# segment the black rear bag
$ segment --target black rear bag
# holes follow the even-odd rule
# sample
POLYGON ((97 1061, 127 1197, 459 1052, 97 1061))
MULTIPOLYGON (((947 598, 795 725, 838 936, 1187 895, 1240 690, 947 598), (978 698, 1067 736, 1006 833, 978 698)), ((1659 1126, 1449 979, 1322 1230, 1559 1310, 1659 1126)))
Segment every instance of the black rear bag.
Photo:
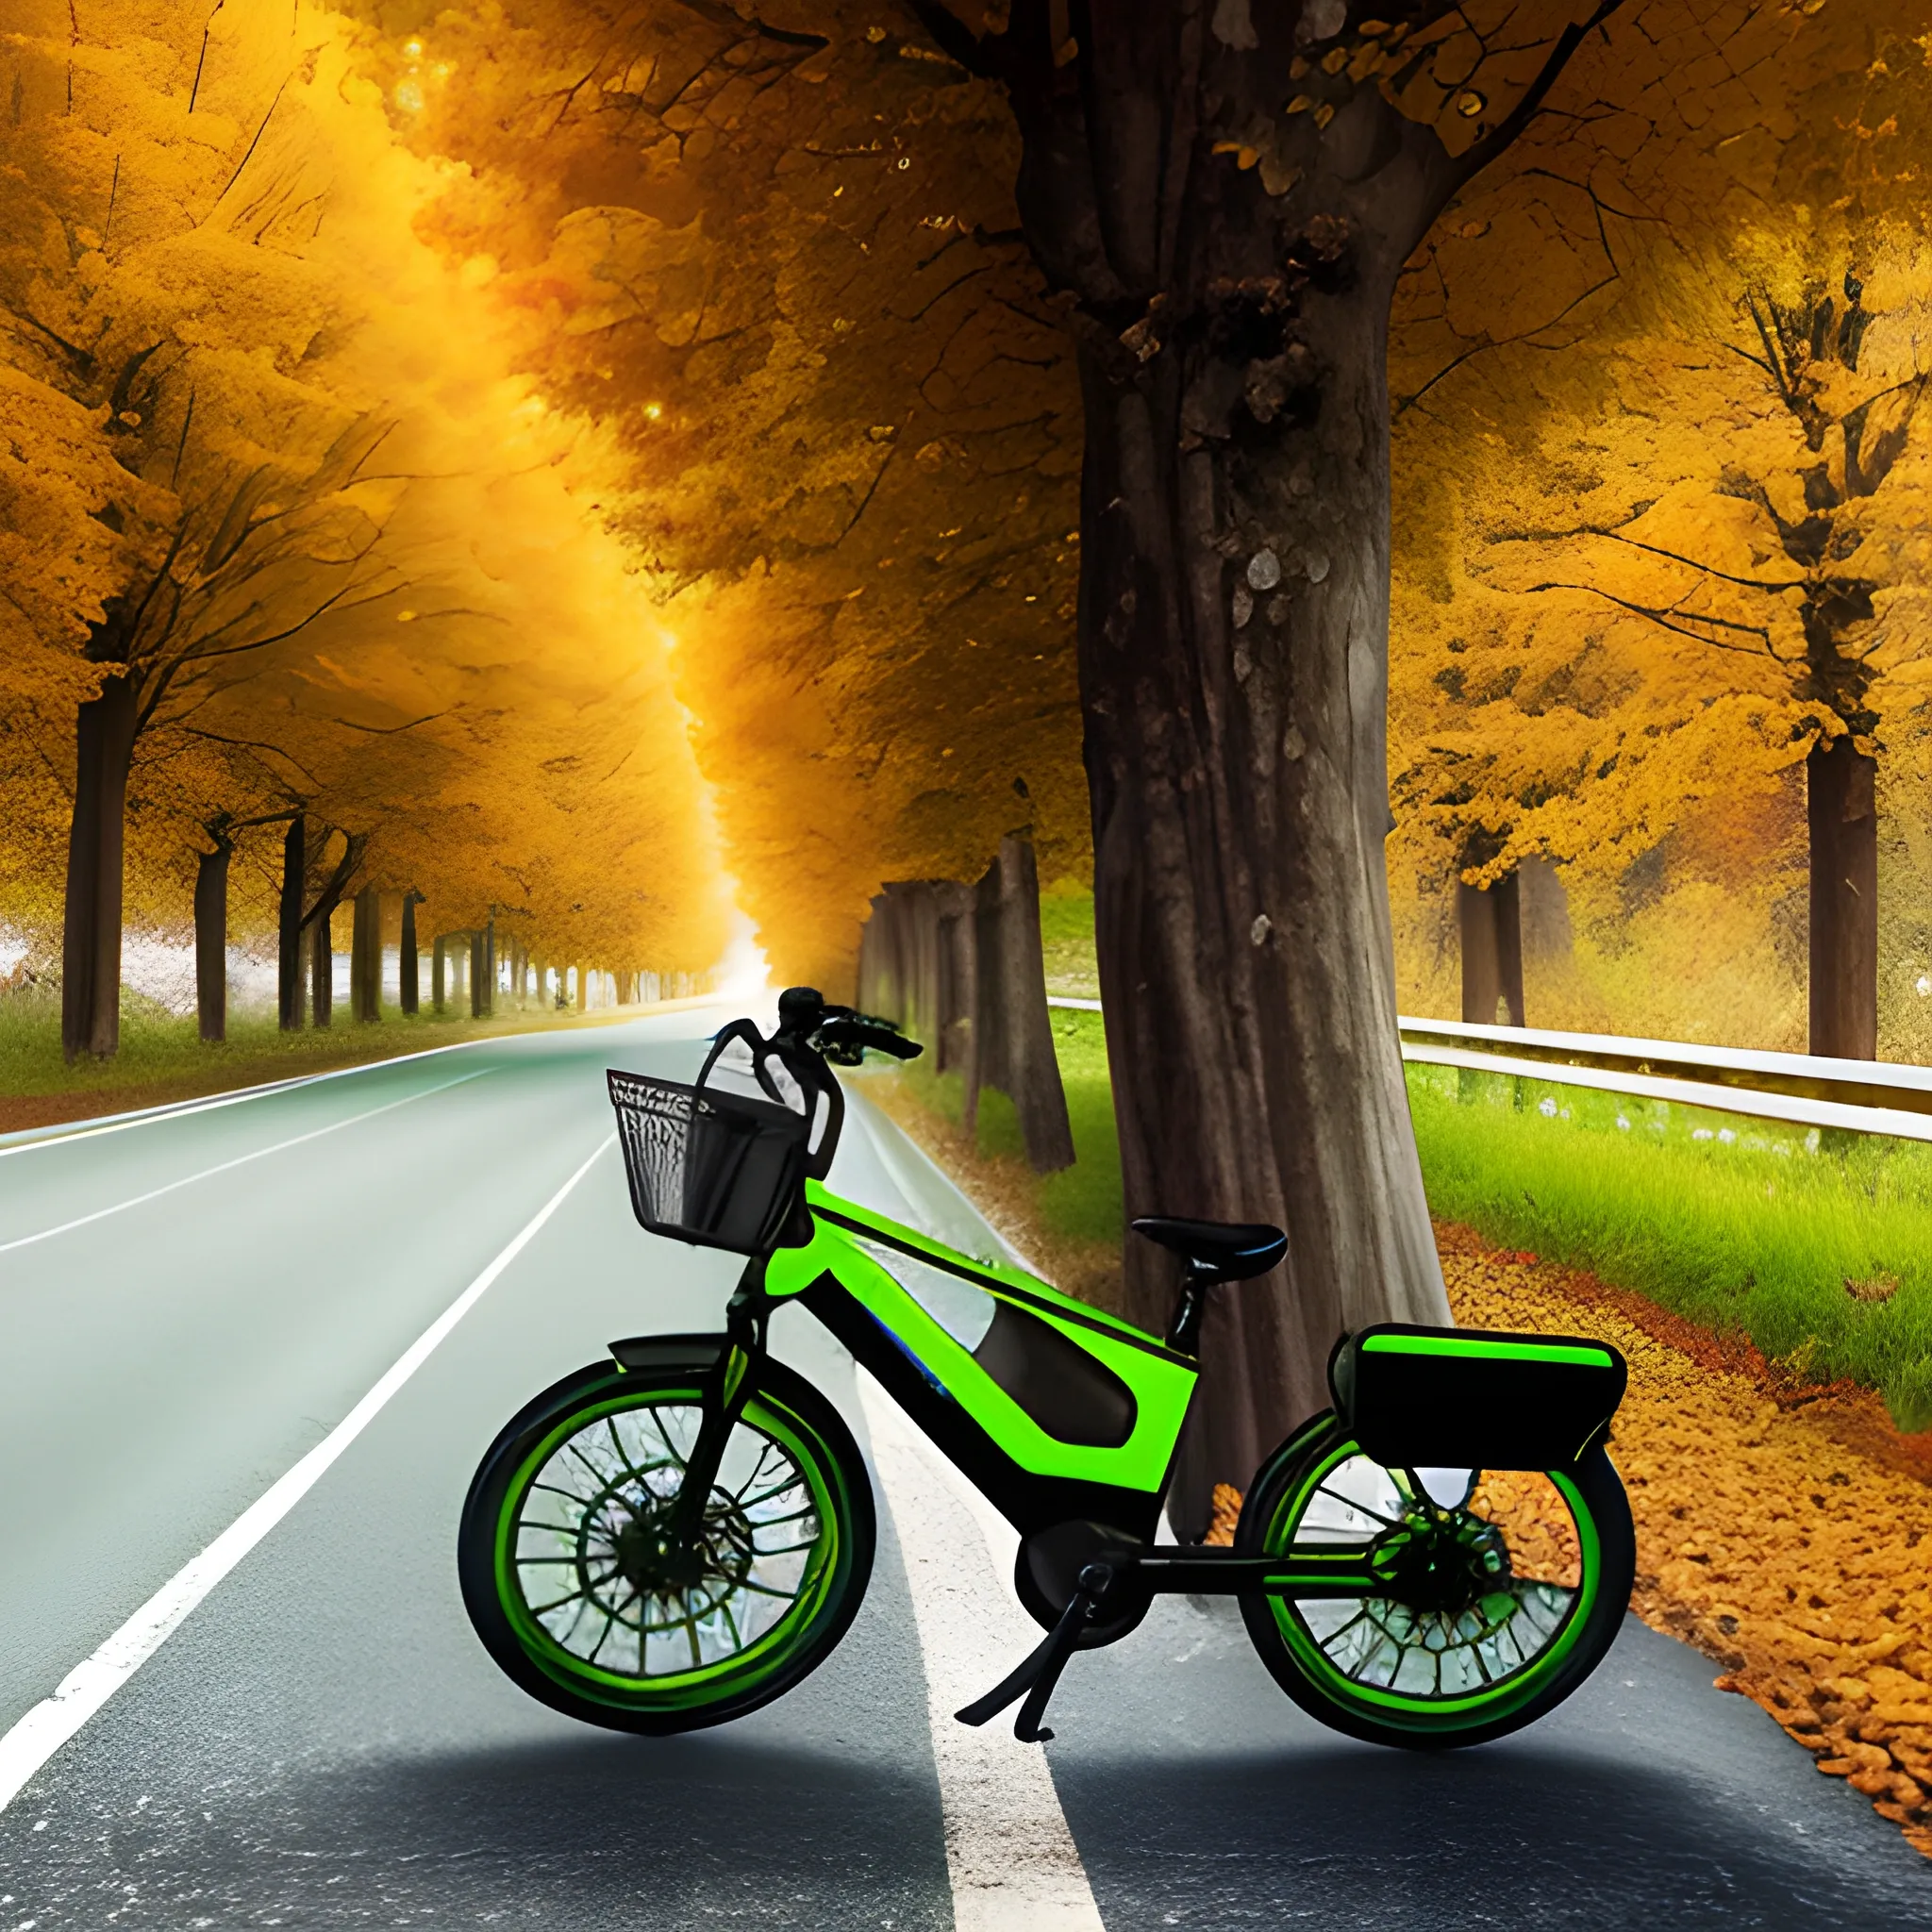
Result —
POLYGON ((1390 1323, 1345 1336, 1330 1357, 1329 1380, 1337 1410, 1366 1455, 1387 1467, 1461 1467, 1539 1470, 1570 1469, 1608 1440, 1609 1425, 1624 1391, 1628 1369, 1619 1350, 1595 1339, 1425 1327, 1390 1323))

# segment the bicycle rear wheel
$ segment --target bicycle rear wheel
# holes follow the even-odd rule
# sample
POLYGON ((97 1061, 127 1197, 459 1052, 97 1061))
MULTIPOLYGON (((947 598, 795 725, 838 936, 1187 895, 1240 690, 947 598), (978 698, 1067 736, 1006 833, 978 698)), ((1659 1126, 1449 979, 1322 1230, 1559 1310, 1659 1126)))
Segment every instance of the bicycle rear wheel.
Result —
POLYGON ((1487 1741, 1537 1720, 1576 1690, 1601 1660, 1619 1629, 1634 1578, 1635 1542, 1627 1499, 1607 1455, 1599 1448, 1574 1470, 1504 1472, 1386 1469, 1364 1455, 1336 1417, 1286 1442, 1257 1476, 1238 1523, 1235 1548, 1252 1556, 1362 1545, 1388 1589, 1374 1598, 1298 1598, 1248 1591, 1240 1599, 1251 1641, 1279 1685, 1312 1717, 1353 1737, 1408 1748, 1438 1749, 1487 1741))
POLYGON ((767 1359, 728 1442, 707 1505, 698 1550, 667 1557, 659 1530, 681 1488, 700 1424, 704 1361, 625 1370, 608 1360, 579 1371, 539 1397, 503 1431, 475 1473, 459 1530, 458 1572, 466 1607, 478 1635, 498 1665, 528 1693, 574 1717, 611 1728, 662 1735, 730 1721, 789 1691, 831 1653, 855 1616, 869 1578, 876 1532, 870 1480, 853 1438, 831 1405, 797 1374, 767 1359))

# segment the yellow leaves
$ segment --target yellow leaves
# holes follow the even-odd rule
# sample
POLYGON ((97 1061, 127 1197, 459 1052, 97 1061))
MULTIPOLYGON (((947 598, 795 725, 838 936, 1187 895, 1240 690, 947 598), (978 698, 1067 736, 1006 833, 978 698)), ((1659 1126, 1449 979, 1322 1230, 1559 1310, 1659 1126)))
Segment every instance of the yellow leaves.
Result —
MULTIPOLYGON (((288 5, 230 0, 214 17, 192 115, 186 111, 207 9, 147 20, 145 41, 70 42, 64 13, 45 42, 15 42, 18 112, 0 126, 0 304, 39 323, 0 342, 0 716, 33 718, 58 757, 95 672, 76 655, 116 607, 177 613, 117 645, 158 694, 131 850, 172 866, 161 823, 300 798, 321 816, 363 831, 380 881, 425 888, 446 926, 500 905, 608 958, 702 969, 724 942, 714 838, 647 580, 610 525, 626 504, 612 438, 548 399, 517 366, 529 313, 625 295, 589 274, 534 289, 501 244, 440 254, 417 221, 458 174, 403 149, 336 16, 300 9, 292 53, 288 5), (71 50, 75 112, 64 106, 71 50)), ((622 209, 606 225, 604 259, 623 258, 622 209)), ((431 93, 457 67, 439 58, 419 76, 431 93)))

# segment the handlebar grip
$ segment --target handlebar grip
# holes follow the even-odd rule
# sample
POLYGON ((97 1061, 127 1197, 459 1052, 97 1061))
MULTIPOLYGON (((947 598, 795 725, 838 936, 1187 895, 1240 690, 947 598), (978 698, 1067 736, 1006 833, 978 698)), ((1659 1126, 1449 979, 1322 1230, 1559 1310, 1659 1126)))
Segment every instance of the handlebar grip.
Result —
POLYGON ((821 1051, 843 1064, 857 1064, 858 1056, 865 1048, 874 1049, 900 1059, 915 1058, 924 1050, 919 1043, 908 1040, 889 1023, 855 1013, 830 1021, 814 1035, 821 1051))

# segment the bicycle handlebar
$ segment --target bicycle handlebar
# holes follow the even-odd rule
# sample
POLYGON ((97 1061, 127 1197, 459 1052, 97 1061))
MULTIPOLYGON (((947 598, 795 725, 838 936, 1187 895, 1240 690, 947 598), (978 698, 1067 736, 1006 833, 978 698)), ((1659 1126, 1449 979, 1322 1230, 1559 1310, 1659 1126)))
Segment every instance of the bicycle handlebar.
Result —
POLYGON ((779 995, 779 1025, 768 1040, 745 1018, 731 1022, 718 1032, 696 1083, 701 1086, 726 1045, 736 1038, 749 1048, 758 1083, 774 1101, 783 1101, 764 1061, 774 1057, 797 1083, 807 1101, 808 1117, 816 1117, 818 1094, 824 1094, 828 1108, 826 1126, 817 1150, 808 1158, 807 1172, 814 1179, 824 1179, 843 1124, 844 1093, 825 1064, 858 1065, 867 1047, 905 1061, 924 1052, 920 1043, 906 1039, 891 1022, 845 1007, 828 1005, 815 989, 793 986, 779 995))

